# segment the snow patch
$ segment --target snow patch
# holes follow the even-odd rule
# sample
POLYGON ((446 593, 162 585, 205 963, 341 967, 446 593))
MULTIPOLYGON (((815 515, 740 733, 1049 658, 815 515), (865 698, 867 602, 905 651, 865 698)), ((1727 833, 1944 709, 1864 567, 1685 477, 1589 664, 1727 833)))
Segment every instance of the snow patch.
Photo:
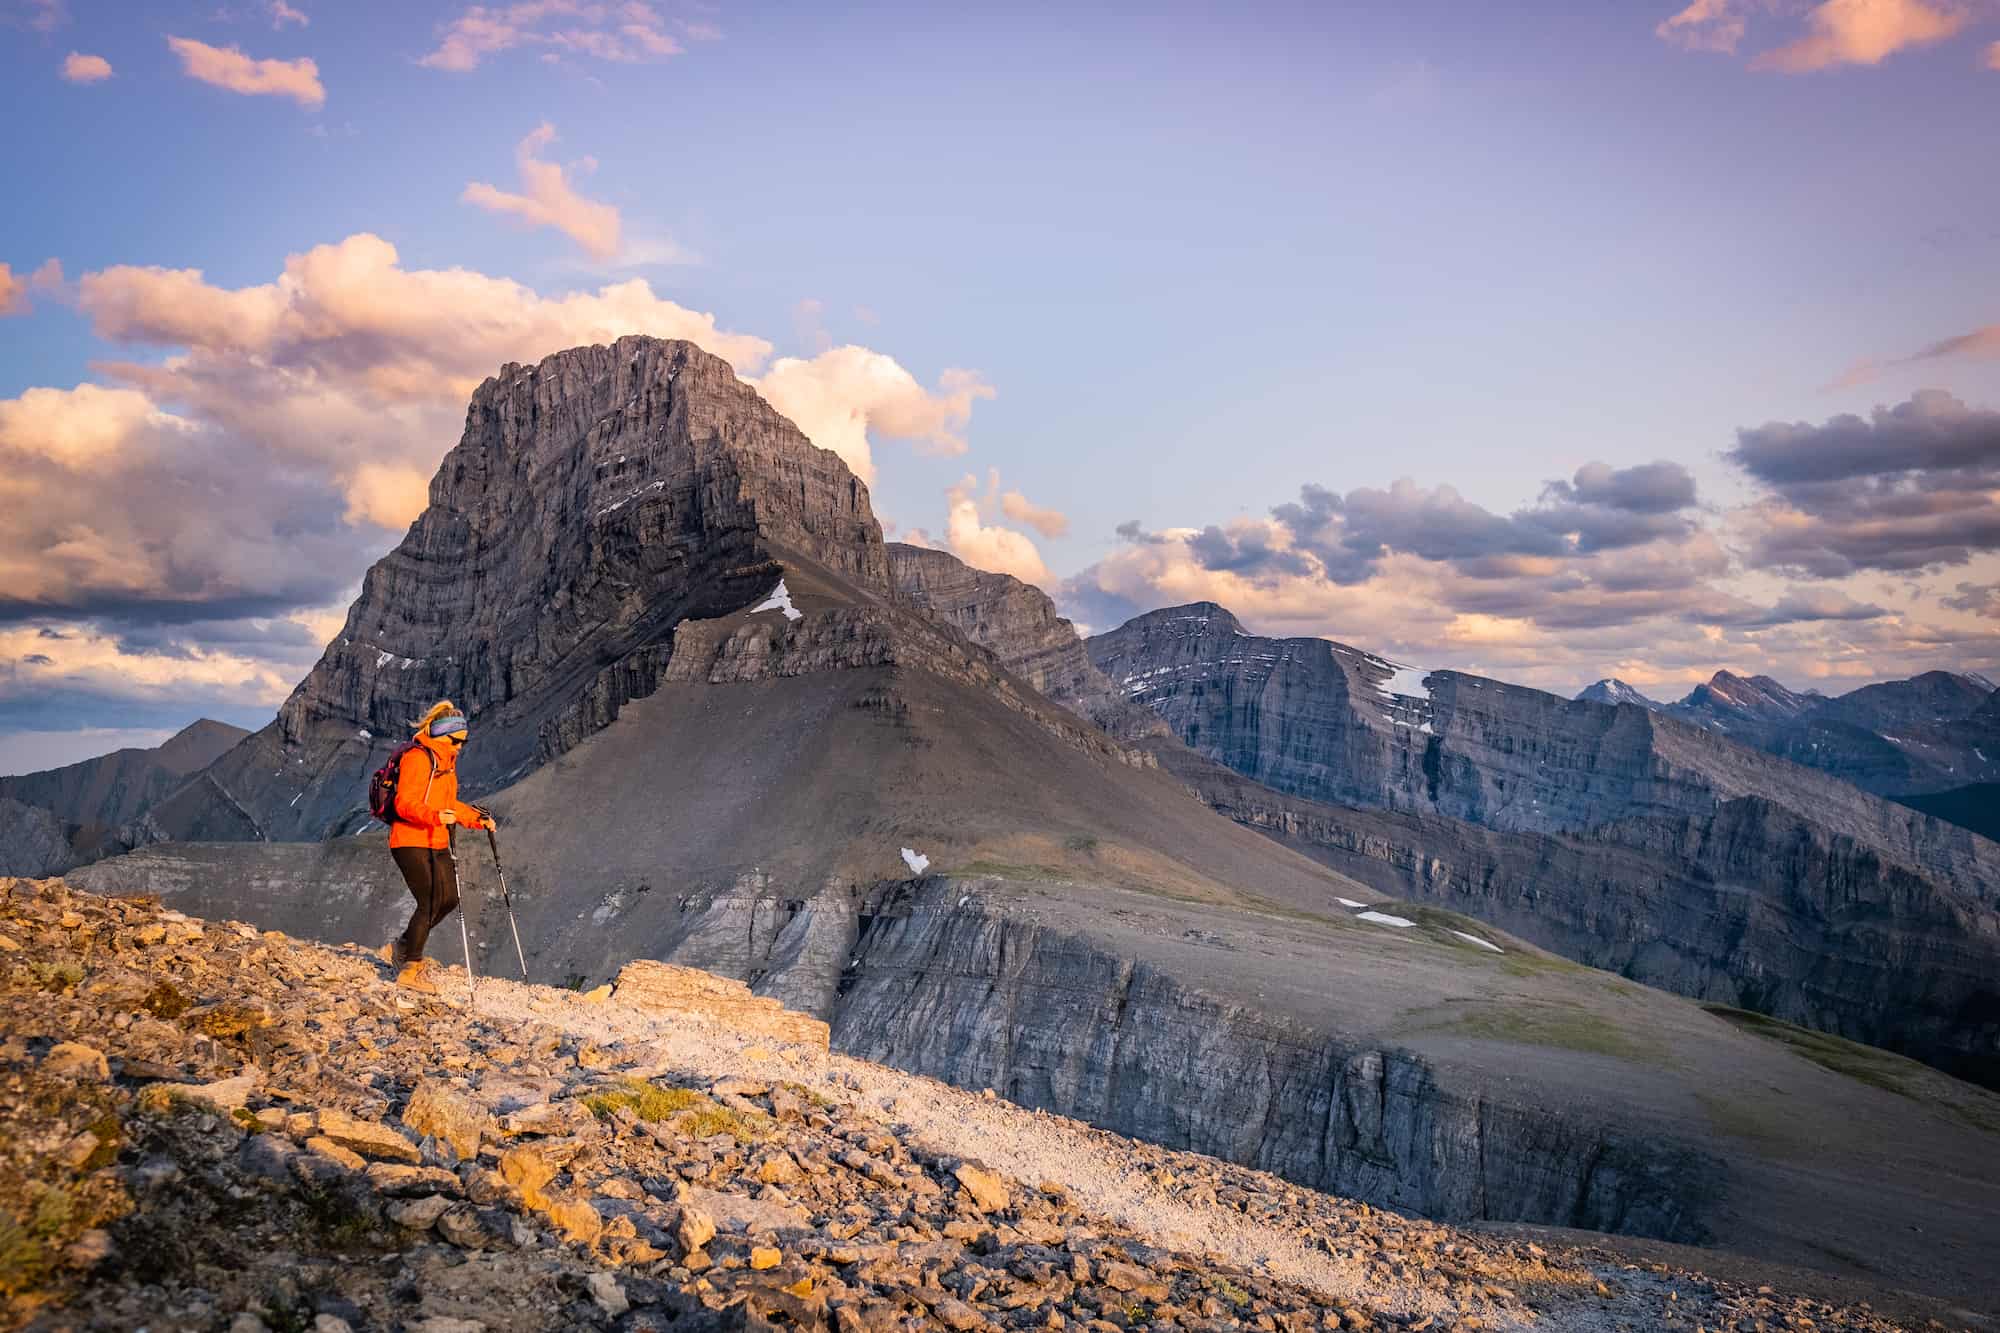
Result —
MULTIPOLYGON (((802 618, 802 614, 793 605, 785 581, 781 578, 772 593, 761 603, 751 609, 752 614, 773 610, 781 611, 789 622, 802 618)), ((906 851, 906 857, 910 854, 906 851)))
POLYGON ((1366 903, 1344 898, 1336 898, 1340 904, 1352 909, 1360 909, 1366 907, 1366 903))
POLYGON ((662 489, 666 483, 663 479, 639 488, 613 504, 597 511, 597 517, 604 517, 622 508, 633 500, 649 492, 662 489))
POLYGON ((1451 933, 1468 942, 1487 950, 1498 953, 1505 951, 1487 941, 1469 933, 1453 930, 1451 933))
POLYGON ((360 728, 357 732, 357 738, 365 742, 372 741, 373 737, 372 732, 366 728, 360 728))
POLYGON ((1371 910, 1358 913, 1357 919, 1400 928, 1410 928, 1417 924, 1413 921, 1405 918, 1371 910))
POLYGON ((1424 669, 1389 663, 1394 669, 1391 679, 1376 688, 1385 695, 1398 696, 1429 701, 1432 692, 1424 685, 1425 678, 1431 673, 1424 669))
POLYGON ((908 847, 901 848, 902 858, 913 874, 923 874, 931 863, 930 858, 908 847))

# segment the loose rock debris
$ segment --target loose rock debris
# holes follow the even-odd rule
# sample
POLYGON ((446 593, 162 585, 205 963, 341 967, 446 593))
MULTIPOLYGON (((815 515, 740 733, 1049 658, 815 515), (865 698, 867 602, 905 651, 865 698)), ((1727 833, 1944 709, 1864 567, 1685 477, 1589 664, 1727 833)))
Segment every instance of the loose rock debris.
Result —
POLYGON ((1889 1330, 1875 1312, 1733 1287, 1692 1274, 1469 1233, 1314 1193, 1251 1170, 1129 1141, 1004 1102, 826 1054, 822 1024, 762 1012, 716 978, 678 987, 658 964, 595 996, 484 979, 473 1009, 460 971, 433 998, 395 989, 373 954, 303 943, 244 924, 195 921, 147 899, 100 899, 53 881, 0 880, 0 1324, 47 1329, 476 1333, 542 1329, 1400 1329, 1415 1333, 1502 1329, 1889 1330), (1051 1172, 1030 1180, 995 1166, 1030 1159, 1042 1143, 1051 1172))

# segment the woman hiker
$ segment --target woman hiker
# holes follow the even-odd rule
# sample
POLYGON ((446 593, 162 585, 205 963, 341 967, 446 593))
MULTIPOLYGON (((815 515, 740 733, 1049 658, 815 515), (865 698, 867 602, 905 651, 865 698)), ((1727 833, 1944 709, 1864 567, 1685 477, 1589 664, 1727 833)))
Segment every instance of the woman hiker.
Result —
POLYGON ((490 815, 457 799, 456 761, 467 736, 467 718, 448 699, 434 704, 416 724, 413 746, 404 753, 399 765, 389 848, 416 902, 404 934, 391 945, 390 963, 398 968, 397 985, 433 995, 438 989, 426 974, 432 963, 423 955, 428 935, 459 903, 455 864, 450 847, 451 827, 456 824, 474 828, 496 827, 490 815))

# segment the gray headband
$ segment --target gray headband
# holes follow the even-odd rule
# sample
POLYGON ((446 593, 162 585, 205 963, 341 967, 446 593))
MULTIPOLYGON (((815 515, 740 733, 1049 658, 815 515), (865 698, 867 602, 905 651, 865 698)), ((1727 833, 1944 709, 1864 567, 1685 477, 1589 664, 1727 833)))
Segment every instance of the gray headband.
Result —
POLYGON ((462 714, 453 714, 440 717, 431 723, 428 730, 431 737, 443 737, 448 735, 461 734, 467 732, 467 720, 462 714))

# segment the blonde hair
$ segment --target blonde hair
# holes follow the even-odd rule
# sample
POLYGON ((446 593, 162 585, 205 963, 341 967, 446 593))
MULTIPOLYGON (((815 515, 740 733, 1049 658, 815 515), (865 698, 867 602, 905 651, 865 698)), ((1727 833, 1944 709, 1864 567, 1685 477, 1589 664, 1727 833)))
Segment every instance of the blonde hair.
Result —
POLYGON ((432 722, 441 717, 456 715, 462 715, 462 712, 451 700, 440 700, 429 708, 413 725, 415 735, 423 735, 432 722))

